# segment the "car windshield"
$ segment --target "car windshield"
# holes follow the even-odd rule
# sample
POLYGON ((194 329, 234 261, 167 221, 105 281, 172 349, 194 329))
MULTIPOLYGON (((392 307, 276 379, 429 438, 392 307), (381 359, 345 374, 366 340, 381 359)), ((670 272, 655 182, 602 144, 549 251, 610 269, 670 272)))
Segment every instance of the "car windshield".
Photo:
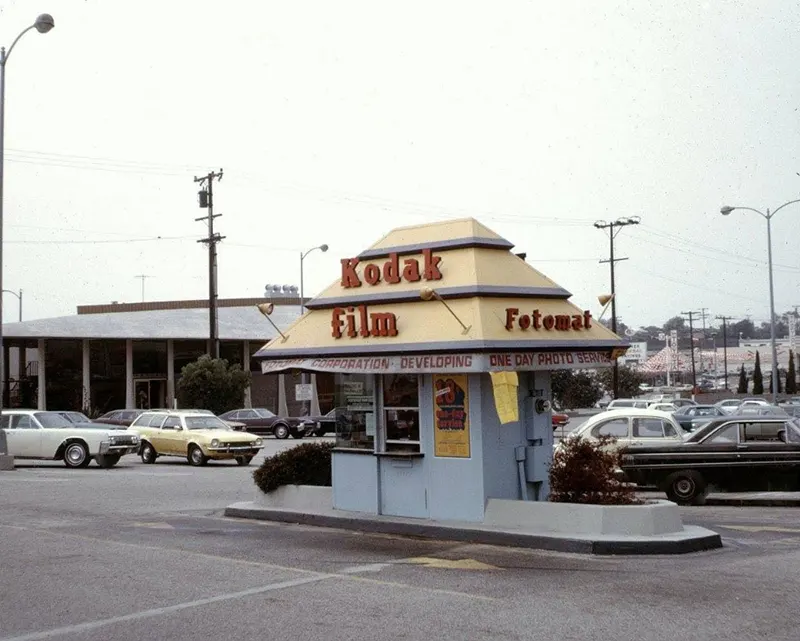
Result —
POLYGON ((63 414, 67 419, 75 423, 90 422, 89 418, 81 413, 77 412, 68 412, 63 414))
POLYGON ((225 422, 215 416, 192 416, 185 418, 187 429, 192 430, 210 429, 227 430, 232 430, 225 422))
POLYGON ((266 409, 259 408, 254 410, 260 418, 271 418, 275 417, 275 414, 270 411, 266 409))
POLYGON ((38 412, 33 415, 41 424, 45 428, 70 428, 73 424, 71 421, 62 415, 56 412, 38 412))

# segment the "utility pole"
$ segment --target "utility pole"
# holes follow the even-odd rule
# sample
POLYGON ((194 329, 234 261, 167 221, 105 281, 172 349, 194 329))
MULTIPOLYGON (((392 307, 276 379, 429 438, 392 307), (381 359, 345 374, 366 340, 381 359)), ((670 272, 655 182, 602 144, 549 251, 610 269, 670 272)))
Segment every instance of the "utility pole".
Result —
POLYGON ((691 366, 692 364, 692 399, 694 400, 696 389, 696 374, 695 361, 694 348, 693 325, 694 316, 698 312, 689 311, 680 313, 685 316, 688 315, 690 330, 691 366))
POLYGON ((702 339, 700 353, 700 366, 701 372, 704 371, 703 351, 707 346, 706 320, 708 308, 700 308, 699 314, 702 320, 702 339))
POLYGON ((716 316, 716 319, 722 320, 723 326, 723 339, 724 361, 725 391, 729 391, 728 380, 727 352, 727 321, 732 319, 732 317, 724 316, 716 316))
POLYGON ((217 303, 218 294, 217 289, 217 257, 216 244, 225 238, 214 232, 214 219, 222 214, 213 214, 213 183, 215 179, 219 181, 223 178, 223 169, 218 172, 209 172, 207 175, 193 178, 195 183, 200 183, 201 188, 197 195, 200 208, 204 208, 208 211, 207 216, 196 218, 195 221, 206 221, 208 229, 208 236, 197 241, 208 245, 209 253, 209 353, 213 358, 220 358, 220 346, 218 334, 217 303))
POLYGON ((141 290, 142 302, 146 301, 145 300, 145 279, 153 277, 143 274, 135 276, 135 278, 141 279, 141 290))
MULTIPOLYGON (((610 245, 610 256, 609 260, 601 260, 600 263, 610 263, 611 294, 611 328, 612 332, 617 333, 617 322, 615 288, 615 263, 624 260, 628 260, 628 258, 615 258, 614 249, 614 239, 623 226, 640 224, 640 218, 637 216, 628 218, 621 218, 615 221, 607 222, 602 220, 594 223, 594 226, 599 229, 608 230, 610 245)), ((619 367, 618 360, 615 358, 614 362, 612 376, 613 398, 617 399, 619 395, 619 367)))

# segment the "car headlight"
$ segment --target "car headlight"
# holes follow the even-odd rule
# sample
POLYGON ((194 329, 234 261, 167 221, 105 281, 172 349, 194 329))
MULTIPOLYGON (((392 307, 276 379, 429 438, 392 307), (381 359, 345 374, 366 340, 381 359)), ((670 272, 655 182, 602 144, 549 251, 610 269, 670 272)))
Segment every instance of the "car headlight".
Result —
POLYGON ((131 437, 131 441, 134 445, 135 444, 139 442, 139 440, 138 436, 135 435, 131 437))
POLYGON ((114 436, 110 436, 109 439, 109 443, 112 445, 116 443, 116 437, 114 436))
POLYGON ((259 438, 255 440, 255 445, 259 446, 263 444, 263 440, 260 438, 259 438))
POLYGON ((219 442, 218 439, 213 439, 210 444, 212 448, 215 448, 219 446, 219 442))

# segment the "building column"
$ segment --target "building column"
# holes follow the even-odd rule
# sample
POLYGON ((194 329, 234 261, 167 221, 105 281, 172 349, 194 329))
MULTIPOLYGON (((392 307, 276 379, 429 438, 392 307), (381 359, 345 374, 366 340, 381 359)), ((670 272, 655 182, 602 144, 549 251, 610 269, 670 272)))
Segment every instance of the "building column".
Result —
POLYGON ((45 359, 46 355, 46 343, 45 339, 38 339, 37 349, 38 353, 38 396, 37 409, 41 411, 46 410, 46 363, 45 359))
POLYGON ((319 401, 317 385, 317 377, 316 373, 312 373, 310 378, 312 387, 312 398, 310 404, 310 416, 320 416, 321 412, 319 404, 319 401))
MULTIPOLYGON (((243 371, 250 372, 250 340, 243 340, 242 367, 243 371)), ((248 408, 252 408, 252 401, 251 388, 249 385, 244 392, 244 402, 243 407, 248 408)))
POLYGON ((133 344, 132 339, 126 339, 126 394, 125 409, 135 409, 133 373, 133 344))
POLYGON ((3 347, 3 407, 9 408, 10 403, 10 346, 8 342, 4 340, 3 347))
POLYGON ((281 417, 287 417, 288 415, 285 380, 285 375, 282 373, 278 375, 278 404, 277 415, 281 417))
POLYGON ((83 409, 90 412, 92 409, 91 388, 90 355, 90 340, 86 339, 82 339, 82 375, 83 397, 83 409))
POLYGON ((166 402, 167 408, 171 409, 175 407, 175 381, 174 358, 174 341, 168 338, 167 343, 167 397, 166 402))

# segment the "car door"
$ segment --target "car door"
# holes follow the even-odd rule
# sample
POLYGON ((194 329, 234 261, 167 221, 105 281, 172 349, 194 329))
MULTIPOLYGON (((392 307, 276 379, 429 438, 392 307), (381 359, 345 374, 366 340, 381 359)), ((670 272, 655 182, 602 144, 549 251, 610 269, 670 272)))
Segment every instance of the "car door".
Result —
POLYGON ((163 413, 158 413, 150 416, 147 428, 143 431, 143 435, 153 446, 158 453, 165 452, 165 448, 168 447, 168 443, 165 443, 163 439, 163 433, 161 429, 161 425, 167 417, 167 414, 163 413))
POLYGON ((245 424, 247 432, 258 433, 263 433, 266 429, 263 422, 270 420, 260 417, 256 411, 251 409, 238 410, 238 418, 236 420, 245 424))
POLYGON ((177 455, 185 455, 187 450, 182 424, 179 416, 167 416, 160 428, 159 440, 161 447, 157 447, 157 451, 164 454, 177 455))
POLYGON ((29 414, 16 414, 10 416, 10 429, 7 430, 7 440, 9 453, 20 458, 37 458, 52 457, 52 454, 42 454, 42 428, 29 414))

